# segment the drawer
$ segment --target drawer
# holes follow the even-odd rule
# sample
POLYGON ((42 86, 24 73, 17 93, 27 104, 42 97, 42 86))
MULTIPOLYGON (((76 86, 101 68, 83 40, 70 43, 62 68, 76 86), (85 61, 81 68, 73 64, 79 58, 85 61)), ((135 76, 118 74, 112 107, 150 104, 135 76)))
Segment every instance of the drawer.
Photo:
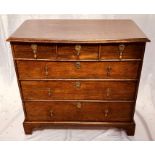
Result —
POLYGON ((139 73, 138 70, 140 66, 140 62, 139 61, 119 62, 48 62, 36 61, 38 62, 32 61, 17 61, 18 70, 20 79, 79 79, 77 78, 86 79, 134 79, 138 78, 139 73))
POLYGON ((52 60, 56 59, 56 45, 54 44, 37 44, 21 43, 14 43, 13 46, 14 52, 14 56, 15 58, 19 58, 36 59, 52 59, 52 60))
POLYGON ((60 81, 57 80, 53 81, 21 81, 21 83, 23 94, 24 100, 105 100, 134 100, 135 98, 136 86, 136 82, 131 81, 125 82, 121 82, 115 81, 111 82, 107 81, 76 81, 72 80, 66 81, 60 81))
POLYGON ((77 59, 82 60, 94 60, 98 59, 99 46, 98 45, 90 44, 85 44, 87 45, 83 44, 59 44, 57 48, 58 56, 58 60, 79 60, 77 59))
POLYGON ((101 59, 142 59, 145 47, 145 43, 127 43, 125 44, 102 44, 101 46, 101 50, 100 55, 101 59))
POLYGON ((31 121, 94 121, 119 121, 117 122, 124 121, 132 121, 133 111, 133 103, 131 102, 104 102, 88 102, 68 101, 67 102, 61 101, 54 101, 50 102, 25 102, 26 115, 26 120, 31 121))

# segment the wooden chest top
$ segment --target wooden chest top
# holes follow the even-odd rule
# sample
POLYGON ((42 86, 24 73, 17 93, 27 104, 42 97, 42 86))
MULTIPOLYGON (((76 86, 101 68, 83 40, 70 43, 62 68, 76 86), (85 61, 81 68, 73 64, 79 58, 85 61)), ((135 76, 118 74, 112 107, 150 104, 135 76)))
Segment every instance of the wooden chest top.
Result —
POLYGON ((32 42, 53 43, 110 43, 131 42, 148 42, 149 40, 145 35, 132 20, 97 20, 63 20, 51 20, 43 19, 41 20, 28 20, 23 23, 8 39, 7 41, 14 42, 32 42))

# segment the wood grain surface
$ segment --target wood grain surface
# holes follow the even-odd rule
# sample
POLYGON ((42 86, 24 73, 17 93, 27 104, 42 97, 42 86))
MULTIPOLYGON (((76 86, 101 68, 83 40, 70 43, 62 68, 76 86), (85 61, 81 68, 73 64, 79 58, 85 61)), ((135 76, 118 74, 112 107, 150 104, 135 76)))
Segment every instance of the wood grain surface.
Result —
POLYGON ((119 42, 145 42, 150 40, 145 36, 145 35, 139 28, 132 20, 102 20, 104 19, 98 20, 99 19, 93 20, 84 19, 82 20, 57 20, 43 19, 41 20, 28 20, 23 23, 7 40, 11 42, 41 42, 62 43, 94 43, 119 42))
POLYGON ((138 70, 140 66, 141 62, 137 61, 125 62, 54 62, 34 61, 17 61, 17 63, 19 75, 20 80, 39 79, 90 79, 136 79, 140 76, 138 70))
POLYGON ((27 117, 26 116, 27 121, 92 121, 90 122, 96 121, 94 122, 101 121, 116 121, 120 122, 127 121, 132 121, 133 107, 133 103, 127 102, 118 102, 120 103, 114 102, 107 102, 103 103, 97 102, 80 102, 76 101, 72 102, 65 102, 61 101, 57 102, 51 101, 49 102, 25 102, 27 117))
POLYGON ((125 82, 117 82, 97 81, 77 81, 71 80, 73 81, 21 81, 22 88, 24 99, 25 100, 55 100, 59 99, 64 100, 71 100, 69 99, 78 100, 133 100, 135 99, 136 87, 136 82, 129 82, 131 81, 125 82))

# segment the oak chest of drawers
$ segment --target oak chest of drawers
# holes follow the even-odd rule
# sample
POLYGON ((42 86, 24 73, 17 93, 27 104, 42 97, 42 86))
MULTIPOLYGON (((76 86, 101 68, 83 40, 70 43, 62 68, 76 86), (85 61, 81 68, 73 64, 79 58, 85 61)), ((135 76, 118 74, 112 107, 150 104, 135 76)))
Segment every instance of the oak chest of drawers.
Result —
POLYGON ((113 127, 123 129, 130 135, 134 135, 135 128, 134 117, 135 106, 143 59, 145 49, 145 45, 149 40, 137 26, 133 21, 129 20, 28 20, 23 23, 17 31, 8 38, 11 44, 17 77, 25 115, 25 119, 23 124, 26 134, 31 134, 34 129, 47 128, 82 128, 101 129, 105 127, 113 127))

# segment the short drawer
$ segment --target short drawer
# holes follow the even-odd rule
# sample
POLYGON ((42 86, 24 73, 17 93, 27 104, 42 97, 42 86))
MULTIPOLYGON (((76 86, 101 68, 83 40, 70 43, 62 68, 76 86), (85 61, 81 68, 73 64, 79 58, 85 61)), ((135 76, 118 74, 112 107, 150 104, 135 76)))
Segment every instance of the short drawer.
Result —
POLYGON ((29 61, 17 61, 17 65, 20 79, 79 79, 77 78, 86 79, 135 79, 139 77, 139 73, 138 70, 140 66, 141 62, 137 61, 121 62, 57 62, 29 61))
POLYGON ((52 81, 21 81, 21 83, 23 94, 24 100, 70 100, 71 99, 76 100, 134 100, 135 98, 136 86, 136 82, 126 81, 128 82, 120 81, 122 82, 115 81, 111 82, 107 81, 73 81, 75 80, 63 81, 56 80, 52 81))
POLYGON ((58 60, 96 60, 98 59, 99 45, 89 44, 59 44, 57 48, 57 52, 58 56, 57 55, 58 60))
POLYGON ((26 115, 26 119, 29 121, 94 121, 92 122, 99 121, 119 121, 117 122, 126 121, 132 121, 133 111, 133 103, 131 102, 103 102, 91 102, 65 101, 67 102, 61 101, 54 101, 50 102, 25 102, 26 115))
POLYGON ((142 59, 145 47, 145 43, 128 43, 124 44, 103 44, 101 45, 100 58, 103 59, 142 59))
POLYGON ((14 56, 15 58, 19 58, 36 59, 50 59, 55 60, 57 55, 56 52, 56 45, 54 44, 40 44, 42 43, 38 44, 22 43, 14 43, 13 46, 14 52, 14 56))

